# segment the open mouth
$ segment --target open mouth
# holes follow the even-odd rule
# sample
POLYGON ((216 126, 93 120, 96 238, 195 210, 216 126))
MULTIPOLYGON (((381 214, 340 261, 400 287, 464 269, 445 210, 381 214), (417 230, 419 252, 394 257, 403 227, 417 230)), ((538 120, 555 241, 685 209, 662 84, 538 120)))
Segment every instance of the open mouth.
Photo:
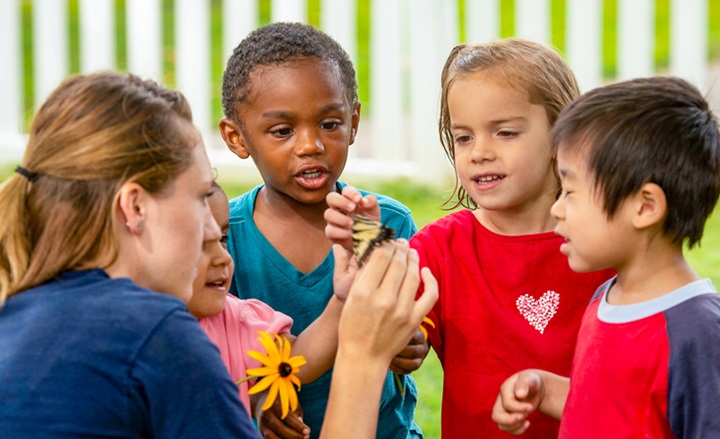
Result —
POLYGON ((304 171, 299 174, 300 177, 307 179, 313 179, 321 177, 323 173, 321 170, 317 169, 318 170, 312 170, 304 171))
POLYGON ((492 176, 482 176, 475 179, 474 181, 479 184, 488 184, 494 182, 499 181, 505 178, 504 176, 494 175, 490 175, 492 176))
POLYGON ((212 281, 205 284, 206 287, 216 289, 226 289, 227 284, 227 280, 222 279, 220 280, 212 281))

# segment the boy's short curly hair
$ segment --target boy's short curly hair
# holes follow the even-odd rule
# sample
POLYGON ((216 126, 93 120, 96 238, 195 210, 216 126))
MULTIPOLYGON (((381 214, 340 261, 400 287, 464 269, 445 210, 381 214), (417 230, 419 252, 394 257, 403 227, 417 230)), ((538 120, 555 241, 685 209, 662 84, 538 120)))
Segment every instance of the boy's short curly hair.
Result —
POLYGON ((278 22, 261 27, 253 31, 236 47, 228 60, 222 79, 222 106, 226 117, 237 122, 237 105, 247 101, 250 94, 249 81, 251 72, 259 66, 276 65, 299 60, 309 57, 316 57, 337 66, 343 83, 347 91, 350 102, 354 105, 358 103, 357 84, 355 70, 347 53, 336 41, 326 34, 310 25, 300 23, 278 22))
POLYGON ((569 105, 560 115, 552 131, 552 146, 570 152, 582 152, 608 218, 612 218, 625 199, 637 191, 646 183, 655 183, 664 191, 667 202, 667 212, 662 232, 678 245, 686 240, 690 248, 700 241, 706 220, 712 212, 720 194, 720 137, 717 120, 711 111, 708 103, 697 89, 683 79, 672 77, 651 77, 616 83, 590 91, 569 105))

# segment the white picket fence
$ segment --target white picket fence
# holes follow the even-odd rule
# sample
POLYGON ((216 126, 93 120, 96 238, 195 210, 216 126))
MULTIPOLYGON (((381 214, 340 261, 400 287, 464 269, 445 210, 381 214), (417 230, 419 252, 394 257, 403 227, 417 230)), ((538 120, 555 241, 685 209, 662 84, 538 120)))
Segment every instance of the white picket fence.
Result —
MULTIPOLYGON (((437 127, 440 73, 448 51, 459 42, 458 0, 371 0, 370 85, 372 99, 371 112, 363 111, 357 142, 352 148, 345 174, 364 176, 405 176, 429 183, 444 178, 451 171, 439 145, 437 127)), ((231 155, 222 144, 211 116, 210 63, 210 0, 175 0, 175 84, 190 100, 196 123, 202 130, 214 165, 220 168, 240 166, 240 174, 253 177, 254 166, 231 155)), ((22 87, 21 0, 0 0, 0 161, 18 160, 24 148, 22 87)), ((39 103, 68 73, 67 0, 33 0, 33 52, 35 94, 34 102, 39 103)), ((711 90, 708 79, 708 0, 671 0, 670 45, 670 73, 686 78, 704 90, 711 90)), ((585 91, 602 83, 602 0, 566 0, 566 57, 585 91)), ((618 77, 611 80, 654 75, 655 0, 618 0, 618 77)), ((126 0, 127 46, 128 70, 142 76, 162 80, 161 0, 126 0)), ((83 72, 115 68, 115 0, 79 0, 80 65, 83 72)), ((356 0, 321 0, 321 28, 339 41, 357 63, 356 0)), ((222 0, 224 22, 222 41, 225 58, 242 38, 257 26, 258 0, 222 0)), ((550 42, 550 0, 515 0, 515 35, 546 43, 550 42)), ((465 0, 467 42, 483 41, 499 37, 499 0, 465 0)), ((306 21, 307 0, 271 0, 272 21, 306 21)))

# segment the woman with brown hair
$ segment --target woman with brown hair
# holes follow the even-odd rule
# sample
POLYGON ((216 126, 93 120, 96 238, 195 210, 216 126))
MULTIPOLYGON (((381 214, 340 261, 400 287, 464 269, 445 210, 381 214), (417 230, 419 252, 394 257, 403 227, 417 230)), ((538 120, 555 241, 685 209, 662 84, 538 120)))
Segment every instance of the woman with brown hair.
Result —
MULTIPOLYGON (((210 213, 207 200, 212 192, 213 174, 200 135, 192 123, 190 108, 182 95, 131 75, 100 73, 69 78, 52 93, 35 115, 21 167, 0 186, 0 403, 0 431, 3 437, 139 437, 257 437, 219 353, 186 309, 203 243, 220 239, 222 233, 210 213)), ((338 354, 341 369, 359 355, 368 363, 352 377, 346 367, 339 384, 355 396, 360 389, 349 386, 367 376, 374 383, 377 369, 386 368, 397 346, 404 345, 435 299, 413 302, 419 278, 417 258, 405 243, 384 245, 355 279, 340 324, 342 353, 338 354)), ((346 396, 335 402, 339 421, 357 409, 346 396)), ((342 430, 340 421, 328 427, 331 432, 342 430)), ((422 280, 433 285, 432 276, 425 275, 422 280)), ((357 430, 347 430, 347 435, 356 437, 357 430)))

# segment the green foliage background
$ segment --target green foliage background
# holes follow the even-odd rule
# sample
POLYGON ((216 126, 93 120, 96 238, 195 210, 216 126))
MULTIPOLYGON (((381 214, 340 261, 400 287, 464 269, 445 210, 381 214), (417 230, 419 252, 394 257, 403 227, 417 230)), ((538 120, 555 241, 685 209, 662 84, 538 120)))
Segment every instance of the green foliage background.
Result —
MULTIPOLYGON (((356 66, 358 77, 360 98, 366 110, 372 105, 372 91, 370 85, 370 58, 371 0, 357 0, 358 61, 356 66)), ((23 58, 22 63, 24 83, 23 88, 26 122, 30 120, 35 107, 34 96, 32 48, 32 16, 33 0, 22 0, 20 11, 22 23, 23 58)), ((221 40, 223 22, 222 11, 222 0, 210 0, 212 25, 210 38, 212 47, 211 60, 211 77, 213 84, 213 120, 218 120, 222 115, 220 103, 220 80, 224 65, 221 40)), ((603 10, 603 70, 606 77, 613 78, 617 68, 617 0, 602 0, 603 10)), ((174 0, 162 0, 162 30, 164 81, 165 85, 173 87, 175 83, 174 67, 175 63, 174 46, 174 0)), ((656 17, 655 54, 655 66, 661 71, 669 65, 669 38, 670 0, 655 0, 656 17)), ((79 0, 67 0, 69 21, 68 29, 69 43, 69 73, 76 73, 80 70, 79 47, 79 0)), ((116 65, 119 70, 126 70, 127 62, 125 0, 115 0, 116 65)), ((551 44, 563 53, 566 43, 565 27, 566 11, 566 0, 550 0, 551 10, 551 44)), ((720 60, 720 0, 708 0, 708 55, 711 60, 720 60)), ((511 37, 514 33, 515 0, 500 0, 500 37, 511 37)), ((258 21, 261 25, 269 23, 271 18, 271 0, 258 0, 258 21)), ((308 22, 319 27, 321 0, 308 0, 308 22)), ((458 2, 459 41, 466 41, 465 17, 465 0, 442 0, 458 2)), ((233 23, 231 19, 224 22, 233 23)))

